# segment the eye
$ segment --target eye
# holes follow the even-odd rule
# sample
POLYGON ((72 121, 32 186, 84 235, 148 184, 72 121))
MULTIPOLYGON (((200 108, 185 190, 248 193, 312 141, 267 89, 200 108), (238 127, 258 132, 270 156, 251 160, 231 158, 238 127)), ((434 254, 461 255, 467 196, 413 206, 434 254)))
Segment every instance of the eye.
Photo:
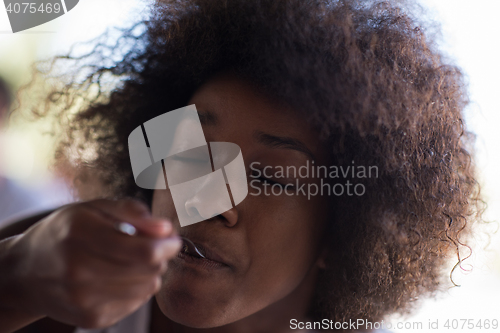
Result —
POLYGON ((294 188, 292 182, 282 183, 266 177, 262 176, 262 174, 264 173, 260 172, 260 176, 254 171, 253 170, 249 177, 253 180, 258 179, 256 180, 260 180, 263 184, 266 183, 270 185, 271 186, 276 185, 282 188, 284 188, 288 186, 288 188, 294 188))
POLYGON ((265 183, 269 183, 271 186, 276 184, 277 185, 282 188, 286 187, 285 186, 285 184, 280 183, 276 181, 274 181, 268 178, 262 177, 258 177, 260 178, 256 178, 264 182, 265 183))

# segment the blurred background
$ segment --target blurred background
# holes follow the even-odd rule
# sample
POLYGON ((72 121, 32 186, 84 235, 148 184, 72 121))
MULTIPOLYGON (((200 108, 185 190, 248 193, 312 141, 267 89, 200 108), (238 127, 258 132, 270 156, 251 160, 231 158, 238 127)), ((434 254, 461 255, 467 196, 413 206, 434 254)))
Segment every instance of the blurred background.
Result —
MULTIPOLYGON (((32 66, 35 61, 48 59, 55 55, 67 54, 72 46, 80 42, 87 42, 109 31, 112 39, 114 37, 112 27, 127 27, 140 18, 147 11, 148 5, 147 1, 137 0, 82 0, 75 8, 59 18, 36 27, 13 34, 8 18, 6 8, 0 3, 0 78, 3 78, 14 94, 21 87, 29 82, 32 76, 32 66)), ((69 184, 71 180, 60 177, 50 167, 53 156, 54 139, 50 133, 49 121, 33 121, 16 113, 8 120, 0 121, 0 226, 8 222, 4 219, 14 219, 33 212, 56 207, 74 200, 69 184)), ((78 47, 75 54, 82 54, 91 50, 91 43, 78 47)))
MULTIPOLYGON (((468 126, 477 134, 478 165, 484 194, 488 204, 486 219, 490 221, 500 221, 500 151, 498 147, 500 143, 500 112, 497 98, 500 93, 500 65, 498 61, 500 26, 497 22, 497 15, 500 11, 500 0, 422 0, 422 4, 428 11, 429 17, 441 24, 443 33, 439 44, 447 56, 460 66, 468 79, 472 102, 467 111, 468 126)), ((30 80, 30 68, 34 61, 49 58, 54 55, 67 53, 73 44, 90 40, 102 34, 110 27, 126 27, 146 14, 150 2, 146 0, 81 0, 75 8, 60 18, 23 32, 12 34, 5 7, 0 6, 0 77, 4 78, 14 91, 30 80)), ((472 255, 453 276, 455 282, 461 286, 452 288, 434 300, 424 300, 421 307, 410 316, 387 318, 388 327, 394 332, 408 332, 437 331, 429 328, 429 322, 438 322, 440 331, 466 332, 493 331, 484 327, 485 321, 500 320, 498 303, 500 299, 500 243, 498 233, 489 239, 480 233, 474 239, 474 250, 472 255), (462 329, 463 319, 472 319, 475 327, 462 329), (449 329, 443 326, 449 320, 449 329)), ((67 181, 59 177, 50 169, 52 138, 42 132, 46 130, 43 123, 38 122, 34 125, 24 119, 15 119, 0 132, 0 174, 2 178, 12 180, 20 190, 31 198, 29 207, 23 207, 24 211, 54 207, 73 200, 67 181)), ((498 224, 487 225, 487 230, 497 230, 498 224)), ((0 207, 7 197, 0 192, 0 207)))

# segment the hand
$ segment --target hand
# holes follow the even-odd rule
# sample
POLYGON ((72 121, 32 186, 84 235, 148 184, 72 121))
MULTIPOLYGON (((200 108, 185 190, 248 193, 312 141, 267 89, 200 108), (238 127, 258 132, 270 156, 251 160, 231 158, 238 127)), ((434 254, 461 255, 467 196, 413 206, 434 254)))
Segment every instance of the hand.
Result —
MULTIPOLYGON (((9 284, 2 280, 3 287, 10 286, 6 297, 0 301, 1 306, 7 305, 15 311, 24 311, 32 314, 49 317, 65 323, 86 328, 96 328, 109 326, 136 310, 161 288, 161 276, 167 268, 167 261, 176 255, 181 247, 181 242, 169 221, 151 217, 146 205, 131 199, 117 201, 101 199, 67 206, 49 215, 17 238, 10 244, 2 262, 9 262, 7 275, 9 284), (139 235, 131 236, 118 232, 113 226, 120 221, 128 222, 137 229, 139 235)), ((5 274, 4 264, 2 274, 5 274)))

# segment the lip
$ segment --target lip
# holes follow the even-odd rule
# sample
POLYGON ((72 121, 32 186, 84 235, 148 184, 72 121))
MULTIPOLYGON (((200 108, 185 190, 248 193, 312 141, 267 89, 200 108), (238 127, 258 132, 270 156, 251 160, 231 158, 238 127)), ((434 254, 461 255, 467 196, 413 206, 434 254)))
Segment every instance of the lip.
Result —
POLYGON ((188 263, 199 265, 206 268, 210 269, 225 268, 229 268, 232 266, 216 252, 211 248, 206 245, 198 243, 193 241, 194 245, 205 255, 205 258, 201 258, 187 253, 179 252, 177 257, 188 263))

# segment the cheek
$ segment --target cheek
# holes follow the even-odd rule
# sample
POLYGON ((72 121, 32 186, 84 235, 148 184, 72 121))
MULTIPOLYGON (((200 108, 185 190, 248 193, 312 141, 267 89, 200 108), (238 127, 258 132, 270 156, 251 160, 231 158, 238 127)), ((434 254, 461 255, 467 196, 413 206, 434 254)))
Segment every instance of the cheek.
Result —
MULTIPOLYGON (((322 211, 325 206, 320 201, 299 197, 279 197, 249 196, 238 207, 238 223, 235 227, 225 230, 218 230, 219 235, 240 241, 235 243, 235 253, 243 255, 246 265, 223 281, 197 280, 186 286, 186 279, 181 272, 167 271, 162 290, 157 297, 160 307, 167 316, 176 321, 199 327, 210 327, 224 325, 250 315, 273 304, 294 291, 303 281, 315 263, 319 251, 321 230, 325 220, 325 215, 322 211), (174 295, 183 300, 190 299, 188 303, 182 305, 177 301, 173 303, 174 295)), ((170 192, 166 190, 157 190, 153 198, 153 215, 175 219, 175 210, 170 192)), ((209 225, 198 224, 197 228, 205 228, 209 225)))
POLYGON ((167 218, 174 223, 176 220, 176 213, 175 208, 171 194, 169 190, 155 190, 153 197, 152 204, 152 215, 155 217, 167 218))
POLYGON ((319 247, 319 241, 322 231, 326 225, 327 217, 326 204, 322 198, 313 198, 309 200, 300 196, 296 197, 270 197, 258 198, 254 205, 255 209, 252 210, 252 214, 249 218, 251 226, 245 229, 252 238, 249 243, 257 245, 252 250, 272 250, 272 253, 267 253, 274 258, 287 258, 293 262, 307 262, 317 251, 319 247))
POLYGON ((306 275, 314 265, 319 254, 321 234, 325 224, 326 218, 323 206, 318 206, 322 201, 309 200, 301 198, 264 197, 266 198, 255 198, 254 209, 243 217, 252 226, 245 226, 251 260, 242 292, 257 296, 269 303, 277 300, 288 294, 302 282, 306 275), (267 295, 267 299, 263 298, 262 295, 267 295))

